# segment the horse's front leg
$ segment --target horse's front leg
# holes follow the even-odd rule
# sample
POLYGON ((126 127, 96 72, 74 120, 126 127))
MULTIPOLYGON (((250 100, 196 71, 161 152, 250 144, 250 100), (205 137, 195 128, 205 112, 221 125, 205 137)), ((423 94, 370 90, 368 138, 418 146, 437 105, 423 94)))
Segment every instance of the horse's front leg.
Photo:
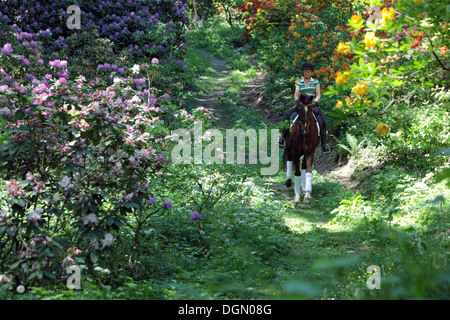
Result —
POLYGON ((292 185, 292 162, 293 164, 292 158, 288 157, 287 160, 286 166, 287 168, 286 175, 286 179, 285 183, 286 187, 290 188, 292 185))
POLYGON ((304 194, 305 193, 306 183, 306 157, 303 157, 302 163, 301 178, 301 190, 304 194))
POLYGON ((294 203, 300 202, 300 173, 301 175, 300 168, 300 156, 294 160, 295 171, 294 180, 294 188, 295 196, 294 203))
MULTIPOLYGON (((312 165, 314 157, 314 153, 310 155, 305 155, 304 159, 305 167, 305 191, 306 193, 304 198, 304 202, 307 203, 311 202, 312 196, 311 198, 312 186, 312 165)), ((302 166, 303 168, 303 163, 302 166)))

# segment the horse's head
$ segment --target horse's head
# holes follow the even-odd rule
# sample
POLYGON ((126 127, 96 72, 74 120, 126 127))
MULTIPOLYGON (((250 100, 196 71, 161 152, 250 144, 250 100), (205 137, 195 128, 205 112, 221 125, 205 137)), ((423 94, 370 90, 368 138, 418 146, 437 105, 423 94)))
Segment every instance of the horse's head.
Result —
POLYGON ((301 129, 300 133, 301 131, 306 136, 309 132, 309 126, 311 121, 307 116, 308 111, 312 111, 313 107, 313 102, 314 96, 310 95, 301 94, 298 100, 297 99, 297 104, 299 113, 299 117, 298 122, 301 129))
POLYGON ((312 108, 314 96, 310 95, 301 94, 298 100, 297 99, 297 104, 298 106, 302 106, 306 109, 304 110, 307 111, 307 108, 310 107, 312 108))

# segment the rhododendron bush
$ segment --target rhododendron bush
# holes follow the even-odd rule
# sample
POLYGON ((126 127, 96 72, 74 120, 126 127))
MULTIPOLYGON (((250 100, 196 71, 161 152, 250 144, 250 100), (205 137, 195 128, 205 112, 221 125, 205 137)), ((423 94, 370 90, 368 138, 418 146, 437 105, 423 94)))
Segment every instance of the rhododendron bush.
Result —
POLYGON ((164 77, 157 78, 163 86, 170 86, 164 78, 173 77, 184 70, 183 58, 185 51, 185 32, 189 19, 187 13, 187 3, 176 0, 74 1, 69 0, 49 2, 45 1, 0 1, 0 22, 1 27, 0 39, 2 43, 8 42, 3 31, 12 26, 17 26, 19 32, 26 32, 30 35, 30 39, 20 37, 21 41, 39 40, 42 44, 45 55, 50 55, 55 59, 74 61, 68 68, 87 77, 103 75, 98 70, 98 66, 106 63, 117 66, 116 68, 127 68, 138 60, 148 60, 154 57, 158 58, 164 67, 164 77), (72 5, 77 6, 80 10, 80 19, 81 29, 69 28, 73 12, 67 9, 72 5))
POLYGON ((103 77, 91 78, 70 71, 70 60, 54 59, 46 55, 38 36, 15 27, 2 31, 3 38, 12 41, 0 44, 0 214, 0 273, 20 283, 28 284, 47 279, 60 279, 68 266, 75 263, 92 267, 94 263, 106 263, 113 255, 112 247, 121 239, 121 231, 125 226, 138 240, 139 229, 143 222, 154 213, 172 209, 171 202, 156 184, 161 182, 166 166, 167 142, 171 128, 182 121, 194 121, 195 117, 181 112, 172 104, 169 93, 155 88, 152 81, 161 69, 160 59, 154 57, 146 63, 134 64, 130 69, 104 63, 99 70, 104 72, 103 77))

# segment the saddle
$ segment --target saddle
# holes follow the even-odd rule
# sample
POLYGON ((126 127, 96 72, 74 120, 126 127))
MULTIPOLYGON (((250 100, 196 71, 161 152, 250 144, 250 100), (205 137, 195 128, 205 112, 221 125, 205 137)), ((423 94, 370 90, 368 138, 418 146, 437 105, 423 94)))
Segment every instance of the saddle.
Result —
MULTIPOLYGON (((299 115, 297 111, 295 111, 291 116, 289 119, 289 120, 293 120, 293 124, 292 122, 291 126, 292 127, 294 123, 295 123, 298 118, 299 115)), ((316 116, 313 111, 313 113, 312 114, 315 120, 318 131, 318 137, 320 137, 321 130, 320 129, 320 124, 316 116)))

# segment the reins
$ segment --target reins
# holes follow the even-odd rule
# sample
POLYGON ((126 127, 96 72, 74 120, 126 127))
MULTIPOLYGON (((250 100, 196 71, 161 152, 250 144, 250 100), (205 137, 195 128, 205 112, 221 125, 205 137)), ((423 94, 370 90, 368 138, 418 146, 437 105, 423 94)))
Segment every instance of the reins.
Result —
MULTIPOLYGON (((305 123, 305 130, 302 131, 304 131, 303 134, 308 134, 309 131, 308 128, 311 121, 312 120, 304 119, 299 119, 300 115, 299 113, 293 122, 297 121, 305 123)), ((313 103, 308 104, 304 104, 299 100, 297 104, 297 107, 309 107, 313 105, 313 103)), ((305 112, 306 113, 307 113, 306 109, 305 112)))

